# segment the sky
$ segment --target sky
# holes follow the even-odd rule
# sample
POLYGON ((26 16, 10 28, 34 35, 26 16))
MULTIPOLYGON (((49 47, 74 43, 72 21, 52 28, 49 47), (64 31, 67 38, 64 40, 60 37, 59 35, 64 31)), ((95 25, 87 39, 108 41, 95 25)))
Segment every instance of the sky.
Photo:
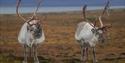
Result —
MULTIPOLYGON (((105 4, 107 0, 43 0, 43 1, 42 5, 45 6, 81 6, 85 4, 86 4, 90 6, 101 6, 105 4)), ((0 0, 0 6, 15 6, 16 4, 16 0, 0 0)), ((22 0, 22 3, 21 1, 22 6, 32 6, 36 5, 36 1, 38 0, 22 0)), ((125 6, 125 0, 111 0, 111 5, 116 6, 125 6)))

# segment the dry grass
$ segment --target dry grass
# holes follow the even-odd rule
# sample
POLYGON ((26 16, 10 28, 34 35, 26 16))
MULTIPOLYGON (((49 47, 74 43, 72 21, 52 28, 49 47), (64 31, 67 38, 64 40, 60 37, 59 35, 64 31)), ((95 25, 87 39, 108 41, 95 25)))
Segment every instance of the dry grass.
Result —
MULTIPOLYGON (((46 39, 44 43, 40 45, 39 50, 38 48, 39 60, 40 58, 41 62, 48 63, 80 63, 80 50, 79 46, 75 40, 74 36, 75 30, 77 23, 81 21, 82 20, 81 16, 82 16, 80 12, 71 12, 67 13, 53 13, 43 14, 39 14, 40 19, 41 18, 45 17, 42 15, 46 15, 47 16, 46 20, 41 22, 44 29, 45 35, 46 35, 46 39)), ((124 63, 125 61, 125 22, 125 10, 112 10, 110 16, 104 18, 104 23, 109 24, 107 23, 111 23, 112 24, 112 28, 109 31, 108 37, 108 41, 102 46, 103 45, 98 45, 97 48, 97 58, 99 59, 99 63, 124 63)), ((0 62, 5 63, 10 63, 11 60, 12 62, 13 63, 21 63, 20 60, 22 60, 23 50, 23 49, 17 40, 18 33, 21 26, 24 22, 25 21, 21 21, 16 15, 0 15, 0 62)), ((88 18, 93 19, 94 17, 99 15, 99 12, 95 11, 89 11, 88 14, 88 18)), ((89 62, 91 62, 92 58, 90 58, 89 57, 89 62)), ((91 52, 89 56, 90 57, 91 57, 91 52)), ((28 15, 23 15, 26 16, 30 16, 28 15)))

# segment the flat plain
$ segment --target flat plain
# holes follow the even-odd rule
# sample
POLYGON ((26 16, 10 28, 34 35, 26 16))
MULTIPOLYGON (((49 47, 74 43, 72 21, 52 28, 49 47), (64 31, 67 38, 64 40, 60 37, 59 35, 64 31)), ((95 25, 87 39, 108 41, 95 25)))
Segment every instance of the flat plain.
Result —
MULTIPOLYGON (((72 12, 54 13, 38 13, 38 16, 41 20, 41 24, 43 28, 45 33, 46 39, 43 43, 39 45, 38 51, 38 55, 40 62, 41 63, 80 63, 80 49, 79 45, 76 41, 74 37, 75 31, 78 23, 82 21, 83 21, 82 14, 80 11, 78 12, 72 12)), ((112 26, 107 32, 107 39, 105 43, 101 44, 97 44, 96 51, 98 62, 99 63, 124 63, 125 61, 125 9, 119 9, 121 10, 116 9, 118 10, 111 10, 110 12, 110 16, 104 16, 103 19, 104 24, 107 24, 112 26)), ((18 17, 14 14, 0 14, 0 63, 23 63, 21 62, 23 59, 23 48, 21 44, 19 44, 17 39, 19 31, 21 27, 25 21, 23 21, 18 17)), ((88 19, 93 21, 96 20, 98 25, 97 15, 98 17, 101 12, 102 11, 87 11, 87 17, 88 19)), ((89 58, 88 63, 92 63, 92 52, 90 47, 89 52, 89 58)), ((21 14, 25 17, 26 17, 30 16, 30 14, 21 14)), ((33 63, 32 58, 28 60, 32 63, 33 63)))

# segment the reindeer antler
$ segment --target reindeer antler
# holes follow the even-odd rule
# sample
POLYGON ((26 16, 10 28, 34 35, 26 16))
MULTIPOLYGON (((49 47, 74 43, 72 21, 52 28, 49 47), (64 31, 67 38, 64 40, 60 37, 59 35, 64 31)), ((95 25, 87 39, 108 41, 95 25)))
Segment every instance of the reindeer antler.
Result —
POLYGON ((86 4, 84 5, 82 11, 83 9, 83 17, 85 21, 86 19, 86 11, 87 5, 86 4))
POLYGON ((108 10, 110 2, 111 1, 108 1, 102 13, 99 17, 100 27, 103 27, 104 26, 102 21, 102 17, 105 13, 106 11, 109 16, 108 10))
MULTIPOLYGON (((37 7, 34 11, 32 16, 28 21, 28 22, 33 19, 36 18, 37 18, 36 13, 37 12, 39 7, 42 0, 39 0, 38 3, 37 7)), ((20 14, 18 11, 19 5, 20 7, 21 0, 17 0, 16 11, 16 12, 18 16, 19 17, 25 21, 27 20, 22 16, 20 14)))
POLYGON ((42 0, 39 0, 38 3, 37 7, 33 14, 35 16, 36 16, 36 12, 37 12, 40 6, 42 0))
POLYGON ((17 16, 19 17, 25 21, 27 20, 22 16, 20 14, 18 11, 18 9, 20 5, 21 0, 17 0, 16 11, 17 16))
POLYGON ((38 10, 40 6, 40 4, 42 0, 39 0, 38 3, 37 7, 36 8, 33 13, 32 17, 30 17, 30 19, 26 22, 29 22, 33 19, 37 19, 36 13, 38 10))
POLYGON ((36 19, 37 19, 36 12, 37 12, 39 7, 42 0, 39 0, 38 3, 37 7, 36 8, 33 12, 33 14, 27 22, 28 24, 31 20, 36 19))
POLYGON ((108 4, 106 4, 104 9, 102 13, 102 17, 105 13, 106 11, 108 16, 109 15, 108 10, 110 2, 109 0, 107 3, 108 4))

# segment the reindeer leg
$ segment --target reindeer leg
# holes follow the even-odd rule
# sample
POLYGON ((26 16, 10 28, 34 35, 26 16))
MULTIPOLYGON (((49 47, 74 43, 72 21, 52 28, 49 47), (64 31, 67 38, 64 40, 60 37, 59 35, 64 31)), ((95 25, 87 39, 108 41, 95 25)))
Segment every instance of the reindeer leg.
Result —
POLYGON ((35 55, 34 44, 32 47, 32 56, 34 60, 35 55))
POLYGON ((39 61, 37 55, 37 45, 35 43, 34 48, 34 63, 39 63, 39 61))
POLYGON ((84 63, 86 63, 86 48, 81 46, 81 61, 84 63))
POLYGON ((24 58, 23 63, 27 63, 27 55, 28 57, 27 53, 28 53, 27 45, 24 45, 24 58))
POLYGON ((83 63, 83 47, 81 45, 81 60, 83 63))
POLYGON ((32 46, 30 47, 29 48, 29 54, 30 62, 32 62, 33 52, 33 46, 32 46))
POLYGON ((88 46, 86 49, 86 58, 88 62, 88 46))
POLYGON ((93 63, 96 63, 97 62, 96 58, 95 47, 92 48, 93 52, 93 63))
POLYGON ((29 52, 30 54, 29 55, 31 59, 32 57, 32 47, 29 47, 29 52))
POLYGON ((87 59, 87 47, 84 47, 83 52, 83 62, 86 63, 87 59))

